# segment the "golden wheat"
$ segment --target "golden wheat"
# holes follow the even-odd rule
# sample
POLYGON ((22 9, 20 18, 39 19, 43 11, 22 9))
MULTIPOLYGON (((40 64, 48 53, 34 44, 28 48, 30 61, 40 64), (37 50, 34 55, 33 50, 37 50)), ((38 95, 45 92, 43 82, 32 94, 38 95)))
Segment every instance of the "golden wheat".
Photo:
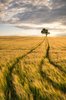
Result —
POLYGON ((47 38, 45 37, 0 37, 0 100, 66 100, 66 38, 64 37, 47 38))

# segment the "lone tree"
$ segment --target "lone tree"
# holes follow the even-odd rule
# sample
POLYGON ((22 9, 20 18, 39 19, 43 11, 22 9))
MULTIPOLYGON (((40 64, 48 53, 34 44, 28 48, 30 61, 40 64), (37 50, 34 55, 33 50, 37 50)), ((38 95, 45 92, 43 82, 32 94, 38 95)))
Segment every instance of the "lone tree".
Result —
POLYGON ((42 34, 46 34, 46 36, 51 33, 48 32, 48 29, 43 28, 41 31, 42 34))

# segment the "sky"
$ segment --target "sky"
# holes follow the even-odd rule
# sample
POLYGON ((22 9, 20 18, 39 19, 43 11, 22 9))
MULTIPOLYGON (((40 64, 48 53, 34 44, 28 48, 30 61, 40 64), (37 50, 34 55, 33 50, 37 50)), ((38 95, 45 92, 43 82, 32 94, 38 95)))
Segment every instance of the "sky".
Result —
POLYGON ((36 35, 40 36, 41 34, 42 27, 43 28, 47 28, 49 30, 50 34, 50 36, 66 36, 66 0, 0 0, 0 36, 13 36, 11 35, 15 36, 15 35, 19 36, 26 35, 24 36, 29 35, 33 35, 37 36, 36 35))

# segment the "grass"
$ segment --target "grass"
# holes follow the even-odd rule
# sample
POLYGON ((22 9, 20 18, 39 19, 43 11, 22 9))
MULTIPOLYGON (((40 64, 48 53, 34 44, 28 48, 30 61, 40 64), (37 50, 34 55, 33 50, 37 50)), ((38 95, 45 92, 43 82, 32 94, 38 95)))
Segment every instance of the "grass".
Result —
POLYGON ((66 100, 66 37, 52 37, 48 38, 44 37, 0 37, 0 100, 66 100))

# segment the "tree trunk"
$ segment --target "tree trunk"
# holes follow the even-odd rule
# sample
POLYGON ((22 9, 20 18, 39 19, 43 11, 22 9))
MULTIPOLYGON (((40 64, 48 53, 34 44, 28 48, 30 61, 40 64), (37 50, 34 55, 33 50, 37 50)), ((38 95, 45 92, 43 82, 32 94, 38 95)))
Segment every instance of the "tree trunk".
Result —
POLYGON ((47 33, 46 36, 47 38, 47 33))

